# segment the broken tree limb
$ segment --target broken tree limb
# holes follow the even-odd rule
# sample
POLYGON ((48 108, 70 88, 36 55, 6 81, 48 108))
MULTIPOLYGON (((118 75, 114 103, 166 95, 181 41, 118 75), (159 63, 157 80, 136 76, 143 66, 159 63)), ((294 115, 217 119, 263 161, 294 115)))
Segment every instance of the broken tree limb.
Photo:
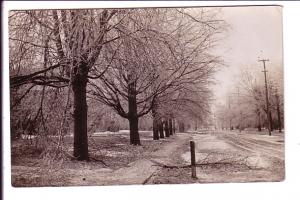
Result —
MULTIPOLYGON (((204 167, 221 168, 222 166, 226 166, 237 167, 237 166, 244 167, 254 170, 259 169, 259 168, 251 166, 248 164, 247 159, 249 157, 244 158, 235 160, 229 160, 223 159, 216 161, 210 162, 206 160, 208 159, 204 159, 205 161, 206 162, 196 163, 195 162, 195 166, 198 167, 204 167)), ((151 166, 157 166, 162 168, 175 169, 179 169, 190 168, 193 166, 191 165, 169 165, 157 162, 158 161, 150 160, 155 164, 151 166)))
POLYGON ((145 179, 142 184, 145 185, 147 182, 148 184, 148 182, 155 173, 154 171, 150 176, 145 179))

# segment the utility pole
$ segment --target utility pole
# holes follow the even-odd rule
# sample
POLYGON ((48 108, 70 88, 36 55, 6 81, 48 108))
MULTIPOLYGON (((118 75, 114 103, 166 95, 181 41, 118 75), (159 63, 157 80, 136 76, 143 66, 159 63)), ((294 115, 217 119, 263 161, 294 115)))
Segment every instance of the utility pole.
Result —
POLYGON ((265 62, 269 61, 269 59, 259 59, 258 62, 263 62, 263 64, 264 70, 261 72, 264 72, 265 82, 265 86, 266 102, 267 112, 268 124, 268 128, 269 136, 271 136, 271 121, 270 117, 269 104, 268 93, 267 78, 266 72, 267 72, 265 64, 265 62))

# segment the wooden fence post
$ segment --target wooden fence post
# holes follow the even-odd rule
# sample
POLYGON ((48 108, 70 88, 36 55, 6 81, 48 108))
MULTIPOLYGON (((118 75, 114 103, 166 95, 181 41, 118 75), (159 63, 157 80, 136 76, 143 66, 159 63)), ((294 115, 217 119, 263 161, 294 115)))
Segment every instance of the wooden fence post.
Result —
POLYGON ((192 174, 192 178, 197 179, 196 172, 196 166, 195 151, 195 145, 194 141, 190 141, 190 145, 191 157, 191 166, 192 174))

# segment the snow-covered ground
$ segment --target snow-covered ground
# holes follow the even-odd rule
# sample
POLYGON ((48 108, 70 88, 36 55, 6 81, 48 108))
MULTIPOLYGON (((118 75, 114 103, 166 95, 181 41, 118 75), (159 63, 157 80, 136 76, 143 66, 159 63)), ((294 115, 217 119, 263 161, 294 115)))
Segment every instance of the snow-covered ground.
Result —
MULTIPOLYGON (((91 150, 91 154, 101 156, 98 157, 110 165, 105 167, 100 163, 92 162, 88 163, 74 162, 67 163, 63 169, 51 175, 59 177, 63 174, 66 178, 62 183, 54 182, 50 185, 63 185, 67 186, 94 185, 153 184, 162 183, 187 183, 238 182, 269 181, 282 181, 285 175, 284 164, 284 133, 277 133, 271 136, 266 134, 251 132, 234 132, 226 131, 220 132, 210 131, 198 133, 194 132, 184 133, 177 133, 169 138, 165 138, 161 140, 153 141, 151 132, 144 131, 140 131, 142 143, 147 145, 139 146, 132 146, 128 144, 129 133, 126 129, 118 132, 103 132, 94 134, 96 142, 92 146, 97 144, 100 149, 95 149, 91 150), (191 179, 189 140, 194 140, 196 145, 197 179, 191 179)), ((13 164, 12 169, 13 179, 18 181, 22 178, 27 181, 32 180, 32 176, 37 176, 36 182, 31 183, 27 186, 43 186, 48 179, 34 169, 24 161, 13 164), (23 177, 24 172, 31 172, 29 177, 23 177)))
MULTIPOLYGON (((197 163, 209 163, 220 162, 238 164, 242 168, 229 168, 231 167, 220 168, 219 170, 198 168, 197 171, 200 182, 235 182, 270 181, 282 181, 284 178, 284 134, 280 133, 271 136, 253 132, 249 133, 245 132, 234 132, 226 131, 228 132, 223 132, 203 134, 193 134, 193 139, 196 144, 196 157, 197 163)), ((186 163, 190 163, 190 152, 186 152, 182 156, 186 163)))

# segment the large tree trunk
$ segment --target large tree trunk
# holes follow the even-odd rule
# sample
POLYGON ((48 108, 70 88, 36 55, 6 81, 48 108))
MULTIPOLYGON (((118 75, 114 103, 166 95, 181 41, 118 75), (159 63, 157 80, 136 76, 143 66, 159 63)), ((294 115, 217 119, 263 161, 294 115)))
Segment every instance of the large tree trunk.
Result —
POLYGON ((153 140, 159 140, 159 120, 157 112, 157 106, 154 98, 154 104, 152 109, 153 125, 153 140))
POLYGON ((153 113, 153 140, 159 140, 159 123, 157 115, 154 110, 153 113))
POLYGON ((138 131, 138 117, 130 117, 132 118, 128 118, 129 122, 130 130, 130 144, 135 145, 141 145, 140 140, 139 134, 138 131))
POLYGON ((138 123, 137 106, 136 95, 135 86, 135 82, 133 82, 128 85, 128 102, 129 106, 128 111, 128 117, 130 129, 130 144, 135 145, 141 145, 140 140, 138 129, 138 123))
POLYGON ((165 128, 165 136, 168 137, 170 136, 169 132, 169 128, 168 121, 167 118, 164 122, 165 128))
MULTIPOLYGON (((72 86, 74 98, 74 149, 73 156, 78 160, 89 160, 88 151, 87 127, 87 106, 86 97, 87 73, 81 73, 79 72, 74 75, 74 78, 72 82, 72 86)), ((79 70, 84 71, 86 67, 87 66, 79 66, 82 67, 76 70, 79 70)))
POLYGON ((160 138, 164 138, 164 132, 163 127, 163 123, 161 119, 159 119, 159 136, 160 138))
POLYGON ((173 135, 173 128, 172 124, 172 120, 170 117, 169 122, 169 134, 172 135, 173 135))

